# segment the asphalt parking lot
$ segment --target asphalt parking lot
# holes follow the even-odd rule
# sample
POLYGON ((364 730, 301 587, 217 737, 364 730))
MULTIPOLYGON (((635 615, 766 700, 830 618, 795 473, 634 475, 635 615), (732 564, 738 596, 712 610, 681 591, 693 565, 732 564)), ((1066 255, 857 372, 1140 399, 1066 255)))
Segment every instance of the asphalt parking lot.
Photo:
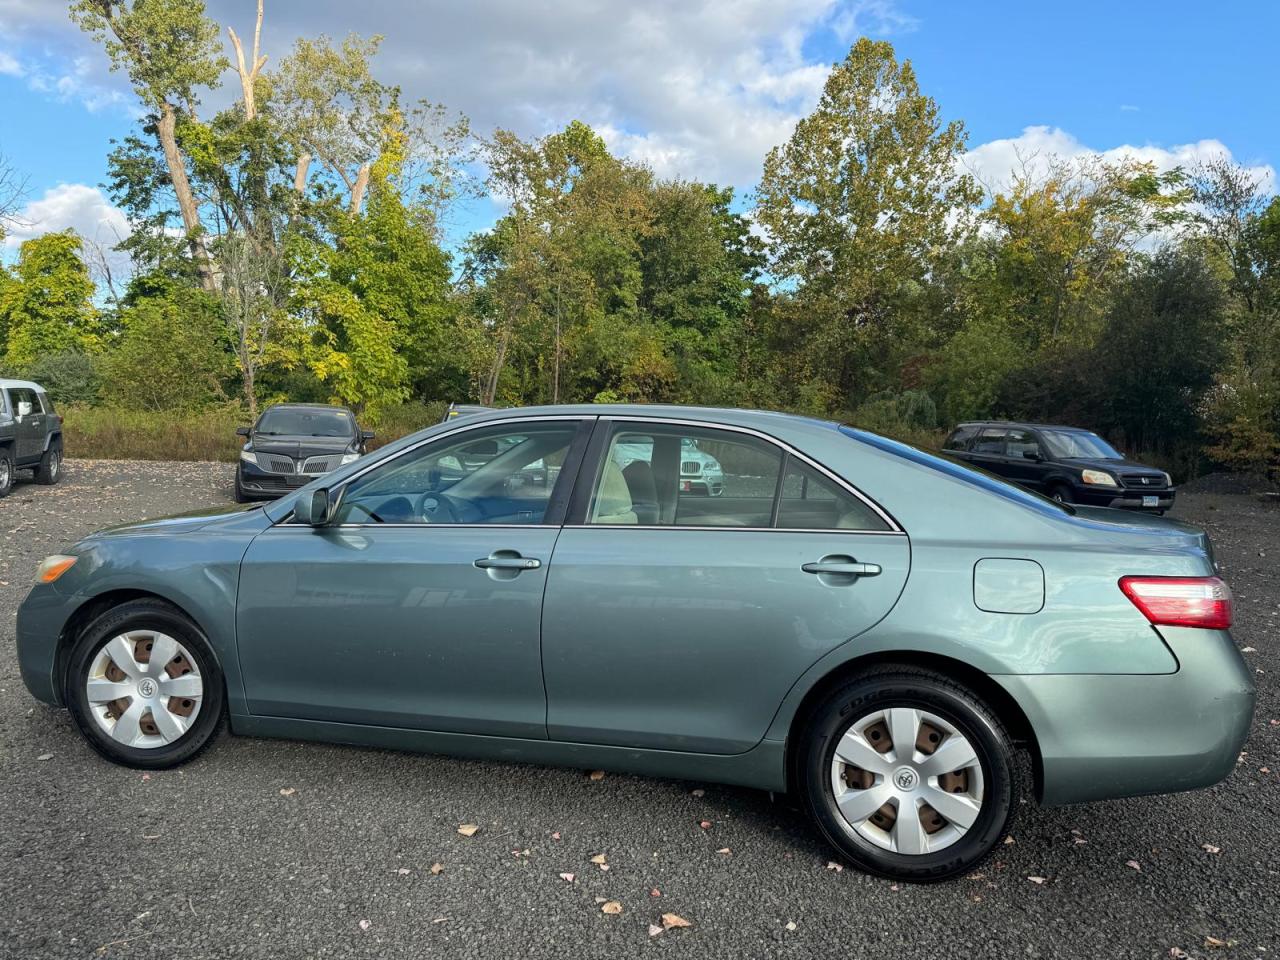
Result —
POLYGON ((1182 495, 1175 515, 1208 527, 1237 598, 1235 635, 1258 679, 1260 698, 1255 724, 1234 776, 1210 791, 1054 809, 1023 805, 1010 842, 973 876, 940 886, 899 885, 828 865, 833 855, 787 800, 740 788, 526 766, 223 736, 192 765, 149 775, 107 764, 82 743, 65 713, 34 702, 19 679, 13 643, 14 614, 39 559, 100 526, 232 500, 228 465, 70 461, 63 484, 50 488, 23 483, 0 506, 0 956, 20 958, 151 957, 619 957, 623 956, 912 958, 917 957, 1280 957, 1280 707, 1274 678, 1280 676, 1280 510, 1245 495, 1204 491, 1182 495), (692 926, 651 933, 663 913, 678 914, 692 926), (471 838, 456 831, 464 822, 480 826, 471 838), (601 901, 617 901, 621 913, 604 914, 601 901))

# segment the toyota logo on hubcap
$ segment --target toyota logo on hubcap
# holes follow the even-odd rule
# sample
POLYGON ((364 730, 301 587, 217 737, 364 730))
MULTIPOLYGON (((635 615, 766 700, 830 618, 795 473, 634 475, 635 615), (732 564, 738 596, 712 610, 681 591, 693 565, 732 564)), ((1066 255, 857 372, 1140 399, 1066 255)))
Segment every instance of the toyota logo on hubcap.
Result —
POLYGON ((914 769, 905 766, 894 773, 894 783, 902 790, 910 790, 916 788, 918 781, 918 776, 914 769))
POLYGON ((138 691, 140 695, 145 698, 149 698, 155 696, 157 689, 157 685, 155 681, 150 678, 145 678, 138 684, 138 691))

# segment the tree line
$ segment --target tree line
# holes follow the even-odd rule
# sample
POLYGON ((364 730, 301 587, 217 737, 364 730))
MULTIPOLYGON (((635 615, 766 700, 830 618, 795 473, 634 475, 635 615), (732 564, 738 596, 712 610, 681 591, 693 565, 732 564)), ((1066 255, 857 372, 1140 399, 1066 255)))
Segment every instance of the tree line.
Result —
POLYGON ((277 65, 262 55, 263 3, 247 36, 213 22, 199 0, 73 0, 69 14, 131 82, 144 111, 135 129, 109 146, 106 189, 134 226, 116 249, 132 262, 127 278, 114 277, 111 258, 70 232, 26 240, 11 268, 0 269, 0 367, 43 380, 61 401, 172 413, 234 403, 251 415, 273 400, 329 400, 372 412, 422 400, 473 400, 488 404, 628 401, 769 407, 836 417, 924 443, 957 419, 1001 416, 1080 423, 1186 473, 1214 465, 1262 471, 1280 459, 1280 202, 1255 175, 1223 158, 1164 173, 1140 161, 1027 157, 1006 183, 983 184, 966 168, 964 123, 948 121, 889 43, 860 39, 832 70, 817 105, 766 158, 753 195, 694 180, 661 178, 643 164, 617 155, 583 122, 535 139, 500 129, 482 136, 440 104, 410 101, 376 75, 379 38, 300 38, 277 65), (487 195, 505 211, 493 226, 446 250, 443 230, 464 203, 487 195), (209 113, 202 103, 229 76, 238 95, 231 106, 209 113))

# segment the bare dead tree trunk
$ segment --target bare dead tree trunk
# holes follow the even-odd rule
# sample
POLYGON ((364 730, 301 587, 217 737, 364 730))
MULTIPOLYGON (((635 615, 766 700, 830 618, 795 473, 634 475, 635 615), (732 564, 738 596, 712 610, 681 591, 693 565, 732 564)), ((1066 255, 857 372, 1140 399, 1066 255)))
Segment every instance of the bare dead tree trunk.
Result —
POLYGON ((489 406, 494 402, 501 372, 504 365, 512 333, 514 318, 508 318, 501 331, 495 358, 488 377, 481 399, 482 405, 489 406))
POLYGON ((252 55, 251 66, 247 67, 242 44, 234 29, 228 26, 227 30, 237 57, 237 71, 241 81, 246 120, 251 121, 256 117, 256 106, 255 83, 268 58, 264 55, 260 56, 260 37, 263 19, 263 0, 258 0, 252 55))
POLYGON ((208 293, 217 293, 217 283, 204 241, 196 203, 185 168, 185 164, 176 141, 176 113, 173 105, 165 101, 160 104, 160 115, 157 132, 165 157, 166 163, 186 232, 188 244, 198 272, 202 289, 208 293))
POLYGON ((295 172, 293 188, 295 193, 299 198, 304 194, 306 185, 310 162, 312 158, 310 153, 303 153, 298 156, 295 172))
POLYGON ((360 166, 354 186, 351 193, 350 213, 354 216, 360 213, 370 174, 370 165, 366 162, 360 166))

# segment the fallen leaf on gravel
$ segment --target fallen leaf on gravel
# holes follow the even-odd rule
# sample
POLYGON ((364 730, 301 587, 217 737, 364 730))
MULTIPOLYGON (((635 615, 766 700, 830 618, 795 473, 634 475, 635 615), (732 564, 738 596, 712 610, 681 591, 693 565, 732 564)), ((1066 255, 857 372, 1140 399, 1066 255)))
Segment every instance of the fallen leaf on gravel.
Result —
POLYGON ((1029 881, 1038 885, 1042 885, 1047 882, 1047 878, 1040 876, 1028 876, 1027 878, 1029 881))
POLYGON ((296 793, 296 789, 291 787, 286 788, 282 788, 279 792, 281 796, 287 797, 292 795, 296 793))
POLYGON ((598 781, 604 779, 605 773, 603 770, 594 770, 589 773, 589 779, 593 781, 598 781))
POLYGON ((552 832, 552 839, 557 841, 561 840, 561 832, 552 832))
POLYGON ((896 884, 892 884, 890 887, 890 890, 896 892, 900 890, 900 885, 896 884))
POLYGON ((479 831, 479 826, 475 824, 462 824, 457 829, 457 833, 465 837, 471 837, 479 831))
POLYGON ((1208 843, 1201 844, 1201 849, 1210 854, 1218 855, 1221 851, 1221 847, 1208 843))
POLYGON ((1169 951, 1169 956, 1175 960, 1189 960, 1189 954, 1180 948, 1176 947, 1172 947, 1169 951))
POLYGON ((575 874, 568 872, 564 872, 559 874, 559 878, 569 883, 573 883, 575 879, 575 874))
POLYGON ((1003 842, 1006 845, 1011 845, 1016 843, 1015 838, 1011 835, 1005 838, 1003 842))
POLYGON ((1249 653, 1256 652, 1256 648, 1249 646, 1244 646, 1241 651, 1243 653, 1249 653))
POLYGON ((371 926, 371 922, 367 919, 363 919, 359 921, 359 926, 362 931, 368 931, 371 926))
POLYGON ((833 871, 839 873, 843 871, 843 865, 833 861, 828 861, 825 868, 829 871, 833 871))
POLYGON ((36 761, 47 761, 53 759, 54 754, 50 753, 46 753, 38 756, 36 761))
POLYGON ((438 924, 443 923, 448 921, 450 919, 447 917, 440 917, 433 919, 432 924, 438 924))
POLYGON ((1134 860, 1127 860, 1125 865, 1136 871, 1142 872, 1142 866, 1138 861, 1134 860))
POLYGON ((1209 948, 1223 948, 1234 945, 1235 941, 1229 940, 1224 940, 1210 936, 1205 936, 1204 947, 1209 948))
POLYGON ((786 930, 792 932, 797 929, 797 924, 793 921, 786 921, 785 928, 786 930))
MULTIPOLYGON (((695 797, 700 798, 705 795, 705 790, 701 788, 696 788, 691 791, 691 795, 695 797)), ((1273 720, 1273 725, 1275 722, 1273 720)))
POLYGON ((403 868, 398 868, 397 873, 400 875, 407 875, 411 873, 410 869, 401 867, 403 868))
POLYGON ((442 863, 436 862, 430 868, 430 873, 433 875, 440 875, 445 869, 442 863))
POLYGON ((606 902, 601 906, 601 910, 604 914, 613 915, 622 914, 623 908, 620 902, 611 900, 606 902))
POLYGON ((731 849, 727 847, 718 849, 716 852, 721 855, 731 855, 731 849))
POLYGON ((648 927, 648 935, 651 937, 657 936, 663 933, 663 928, 656 924, 651 923, 648 927))
POLYGON ((710 829, 712 825, 712 822, 707 820, 702 820, 698 823, 700 827, 705 830, 710 829))
POLYGON ((657 887, 650 889, 649 895, 656 898, 661 896, 661 892, 657 887))
POLYGON ((607 859, 604 853, 594 855, 590 858, 590 862, 597 865, 602 866, 606 865, 607 859))
POLYGON ((693 926, 691 922, 676 914, 672 913, 664 913, 661 918, 663 929, 686 928, 693 926))

